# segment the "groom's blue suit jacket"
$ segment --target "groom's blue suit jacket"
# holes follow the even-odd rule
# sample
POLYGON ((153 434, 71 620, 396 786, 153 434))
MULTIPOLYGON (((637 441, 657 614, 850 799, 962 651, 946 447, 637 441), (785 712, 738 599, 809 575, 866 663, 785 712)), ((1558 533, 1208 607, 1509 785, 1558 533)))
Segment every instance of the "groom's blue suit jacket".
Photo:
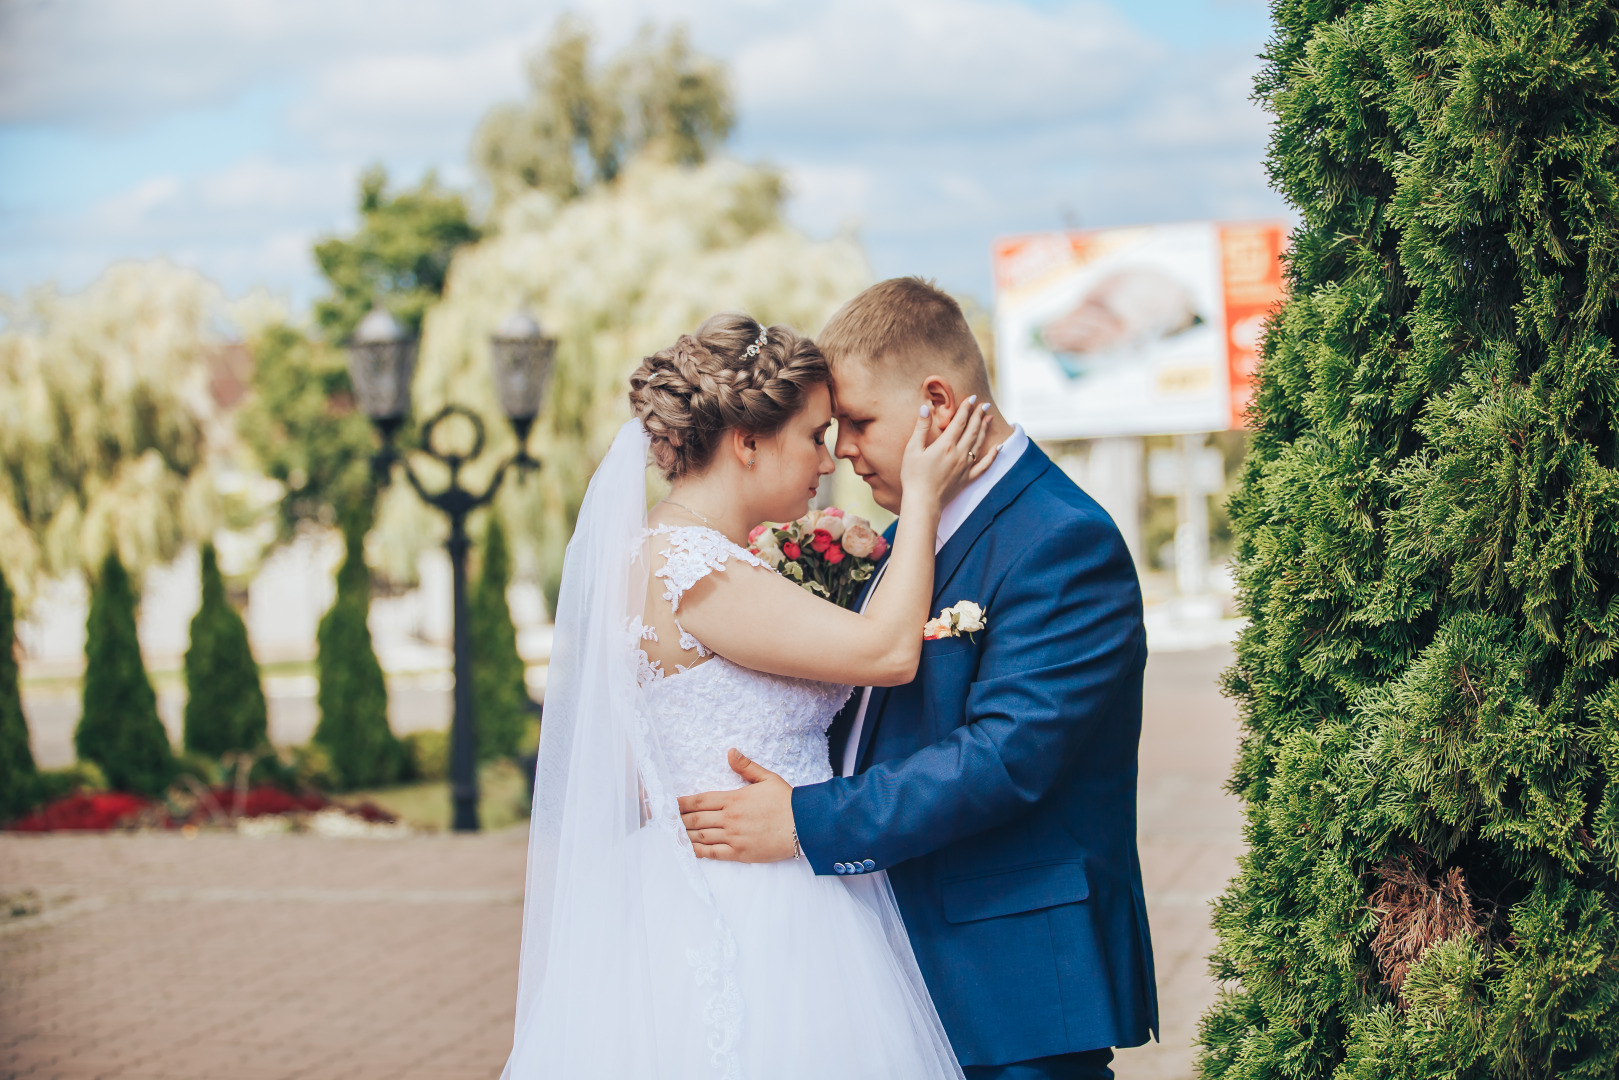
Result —
MULTIPOLYGON (((793 808, 802 851, 818 873, 888 871, 920 967, 959 1060, 964 1064, 1001 1064, 1102 1047, 1139 1045, 1158 1030, 1154 972, 1136 843, 1137 760, 1146 646, 1138 581, 1122 537, 1108 515, 1032 443, 937 554, 932 611, 969 599, 985 609, 987 628, 973 635, 924 642, 918 676, 908 685, 872 690, 854 775, 794 789, 793 808)), ((839 769, 859 698, 858 690, 830 731, 832 763, 839 769)))

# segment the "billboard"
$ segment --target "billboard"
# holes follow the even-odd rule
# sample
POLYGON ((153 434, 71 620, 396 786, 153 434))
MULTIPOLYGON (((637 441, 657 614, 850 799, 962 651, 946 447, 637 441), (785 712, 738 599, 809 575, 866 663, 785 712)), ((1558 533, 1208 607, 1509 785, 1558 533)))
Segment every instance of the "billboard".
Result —
POLYGON ((996 363, 1000 406, 1034 438, 1083 438, 1120 435, 1195 433, 1239 427, 1249 399, 1264 320, 1284 295, 1280 264, 1285 228, 1279 223, 1233 224, 1198 222, 1025 235, 998 240, 994 246, 996 363))

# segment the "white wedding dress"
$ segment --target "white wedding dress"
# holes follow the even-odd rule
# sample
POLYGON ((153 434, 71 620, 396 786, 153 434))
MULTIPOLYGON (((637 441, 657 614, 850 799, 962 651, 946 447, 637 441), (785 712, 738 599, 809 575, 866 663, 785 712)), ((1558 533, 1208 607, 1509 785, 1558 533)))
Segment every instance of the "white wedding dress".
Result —
POLYGON ((811 1080, 938 1080, 962 1076, 922 981, 884 874, 819 877, 802 858, 761 865, 699 860, 692 853, 673 801, 682 795, 743 786, 726 759, 732 746, 795 785, 831 779, 826 730, 851 687, 768 675, 715 656, 675 622, 680 646, 694 661, 667 673, 640 646, 657 635, 640 620, 649 576, 676 619, 682 595, 706 575, 764 563, 717 532, 703 528, 644 528, 645 437, 632 420, 593 479, 565 570, 537 781, 516 1031, 505 1079, 811 1080))

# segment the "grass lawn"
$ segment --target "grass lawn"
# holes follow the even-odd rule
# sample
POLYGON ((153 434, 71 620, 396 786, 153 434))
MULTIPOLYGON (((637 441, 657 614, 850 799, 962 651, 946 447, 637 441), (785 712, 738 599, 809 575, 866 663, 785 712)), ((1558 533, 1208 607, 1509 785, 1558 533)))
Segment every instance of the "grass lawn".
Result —
MULTIPOLYGON (((345 801, 369 800, 416 828, 448 831, 451 824, 451 802, 448 780, 439 780, 345 793, 341 798, 345 801)), ((526 780, 517 764, 508 758, 483 764, 479 770, 479 812, 482 829, 489 830, 505 828, 527 821, 529 816, 529 800, 526 780)))

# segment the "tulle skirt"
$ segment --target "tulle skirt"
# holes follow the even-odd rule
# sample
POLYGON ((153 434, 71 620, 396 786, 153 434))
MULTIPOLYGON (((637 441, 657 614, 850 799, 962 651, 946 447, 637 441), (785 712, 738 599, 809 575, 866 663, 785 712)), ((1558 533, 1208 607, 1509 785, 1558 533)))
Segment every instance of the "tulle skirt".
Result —
POLYGON ((517 1038, 505 1075, 509 1080, 700 1080, 944 1080, 962 1077, 917 968, 884 873, 845 877, 817 876, 804 860, 754 865, 697 860, 649 828, 630 840, 639 869, 617 940, 592 943, 569 938, 566 924, 556 924, 539 1012, 526 1023, 520 1015, 517 1038), (691 888, 692 863, 706 888, 691 888), (572 959, 592 954, 598 964, 572 959))
POLYGON ((750 1078, 940 1078, 960 1076, 916 966, 883 873, 844 877, 819 876, 801 859, 761 865, 703 861, 702 865, 716 901, 736 943, 736 971, 742 1005, 740 1056, 743 1074, 750 1078))

